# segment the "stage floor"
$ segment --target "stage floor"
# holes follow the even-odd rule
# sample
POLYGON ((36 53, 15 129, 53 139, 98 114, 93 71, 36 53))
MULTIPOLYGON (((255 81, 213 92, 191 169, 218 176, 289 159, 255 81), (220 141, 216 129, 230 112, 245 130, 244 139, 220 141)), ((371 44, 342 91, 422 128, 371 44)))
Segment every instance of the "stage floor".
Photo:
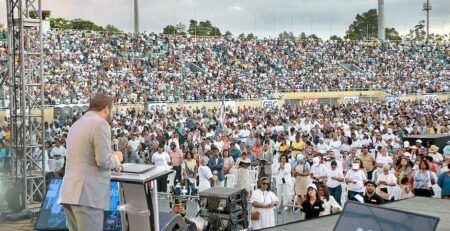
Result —
MULTIPOLYGON (((426 215, 432 216, 440 218, 437 229, 435 230, 442 231, 450 231, 450 200, 435 199, 431 198, 417 197, 399 201, 382 205, 384 207, 398 210, 411 212, 426 215)), ((333 229, 340 215, 338 214, 310 220, 292 223, 271 228, 265 229, 263 230, 284 231, 312 230, 317 231, 329 231, 333 229)))

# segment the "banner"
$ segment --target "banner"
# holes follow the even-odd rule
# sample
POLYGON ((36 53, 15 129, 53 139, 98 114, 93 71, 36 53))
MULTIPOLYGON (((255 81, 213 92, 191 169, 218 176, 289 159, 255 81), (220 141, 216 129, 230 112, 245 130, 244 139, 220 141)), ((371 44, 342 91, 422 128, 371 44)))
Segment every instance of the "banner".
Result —
POLYGON ((398 96, 389 96, 385 97, 385 102, 388 103, 399 103, 400 101, 400 97, 398 96))
POLYGON ((436 95, 424 95, 423 97, 424 101, 436 101, 438 100, 438 96, 436 95))
POLYGON ((344 104, 357 104, 359 101, 359 97, 344 97, 344 104))
POLYGON ((160 111, 167 112, 168 107, 167 104, 168 103, 152 103, 154 104, 149 104, 149 110, 152 111, 160 111))
POLYGON ((303 105, 306 106, 310 105, 314 105, 318 104, 319 100, 318 98, 308 98, 303 100, 303 105))
POLYGON ((278 107, 277 100, 262 100, 262 107, 265 108, 276 108, 278 107))
POLYGON ((234 101, 223 101, 224 109, 232 108, 230 109, 234 110, 236 107, 236 102, 234 101))

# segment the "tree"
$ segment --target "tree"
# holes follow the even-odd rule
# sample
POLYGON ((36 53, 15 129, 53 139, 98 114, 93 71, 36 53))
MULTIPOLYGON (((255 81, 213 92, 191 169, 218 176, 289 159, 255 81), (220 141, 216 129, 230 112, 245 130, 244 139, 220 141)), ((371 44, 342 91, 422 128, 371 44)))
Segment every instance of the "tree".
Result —
POLYGON ((231 32, 230 31, 226 31, 224 35, 222 36, 227 37, 229 38, 233 36, 231 32))
POLYGON ((196 20, 190 20, 190 22, 188 32, 190 35, 205 36, 221 36, 221 33, 219 28, 213 26, 211 22, 209 20, 197 22, 196 20))
POLYGON ((241 40, 245 38, 247 36, 243 33, 242 32, 239 36, 238 35, 239 39, 241 39, 241 40))
POLYGON ((256 37, 253 33, 249 33, 246 38, 247 40, 251 40, 256 39, 256 37))
POLYGON ((278 38, 283 39, 291 40, 295 39, 295 37, 292 32, 283 31, 283 32, 278 35, 278 38))
POLYGON ((308 39, 315 40, 319 40, 318 36, 314 34, 312 34, 308 36, 308 39))
POLYGON ((302 40, 308 39, 307 38, 307 36, 305 32, 301 32, 300 36, 298 37, 302 40))
POLYGON ((342 41, 342 37, 341 39, 340 37, 336 35, 332 35, 330 38, 330 40, 333 40, 342 41))
POLYGON ((120 30, 113 25, 109 24, 107 25, 106 25, 104 29, 107 31, 114 32, 121 32, 120 30))
POLYGON ((378 19, 377 10, 375 9, 371 9, 368 11, 363 13, 362 15, 358 14, 356 15, 355 20, 349 27, 349 29, 347 30, 345 38, 353 40, 360 40, 364 38, 368 39, 372 38, 376 38, 378 34, 378 19))
POLYGON ((394 28, 385 28, 385 31, 386 39, 393 40, 401 40, 401 38, 399 32, 394 28))
POLYGON ((425 21, 423 20, 421 20, 414 28, 410 30, 409 37, 410 37, 414 40, 419 41, 423 40, 426 38, 425 25, 425 21))

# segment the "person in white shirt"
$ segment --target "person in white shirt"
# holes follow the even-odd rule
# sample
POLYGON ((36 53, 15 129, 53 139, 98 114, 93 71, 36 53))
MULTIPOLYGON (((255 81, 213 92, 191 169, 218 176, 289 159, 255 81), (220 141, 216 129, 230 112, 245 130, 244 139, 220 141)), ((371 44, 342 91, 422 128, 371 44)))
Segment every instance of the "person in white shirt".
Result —
POLYGON ((387 131, 387 133, 383 135, 382 134, 382 138, 385 142, 390 139, 394 140, 395 139, 395 135, 393 134, 393 130, 390 128, 388 128, 387 131))
POLYGON ((433 159, 433 163, 435 164, 437 172, 437 175, 440 175, 442 166, 443 166, 444 160, 443 155, 439 153, 438 154, 439 149, 440 148, 435 145, 433 145, 429 148, 428 153, 429 151, 428 156, 431 156, 433 159))
POLYGON ((201 166, 199 166, 198 170, 199 180, 199 184, 198 191, 201 192, 210 188, 213 181, 213 175, 211 169, 207 166, 208 160, 204 159, 201 159, 201 166))
POLYGON ((341 205, 342 190, 342 186, 341 183, 345 180, 342 169, 338 169, 337 167, 337 163, 334 159, 331 163, 329 171, 327 173, 327 182, 326 182, 328 189, 329 194, 334 197, 339 205, 341 205))
POLYGON ((388 151, 386 148, 382 148, 380 151, 379 156, 378 154, 376 160, 377 170, 377 174, 379 175, 383 173, 383 165, 385 164, 389 164, 391 167, 393 164, 393 159, 389 156, 388 155, 388 151))
POLYGON ((50 170, 55 172, 59 171, 63 168, 65 161, 64 157, 66 157, 66 150, 64 146, 62 146, 60 141, 56 139, 55 143, 55 147, 53 147, 50 153, 49 166, 50 170))
MULTIPOLYGON (((171 160, 169 154, 163 151, 164 150, 164 146, 160 144, 156 153, 153 154, 152 157, 151 161, 154 165, 163 167, 168 168, 169 168, 170 162, 171 160)), ((157 179, 157 191, 160 192, 166 192, 167 190, 167 175, 164 175, 166 176, 157 179)))
POLYGON ((336 134, 333 134, 333 138, 330 142, 329 144, 329 148, 336 154, 339 154, 340 152, 342 143, 340 139, 338 139, 338 134, 334 133, 336 134))
POLYGON ((348 199, 351 200, 356 200, 354 197, 359 194, 362 198, 363 197, 364 189, 365 191, 364 185, 367 180, 367 178, 366 173, 362 170, 360 168, 360 163, 359 159, 352 163, 352 170, 348 170, 345 176, 345 181, 348 185, 348 199))
POLYGON ((323 164, 321 162, 320 157, 314 157, 313 160, 313 164, 311 168, 312 180, 315 183, 321 183, 326 179, 327 173, 327 167, 323 164))
POLYGON ((319 143, 317 145, 318 152, 321 154, 326 154, 329 149, 329 146, 325 143, 323 138, 319 138, 319 143))
POLYGON ((395 200, 400 199, 402 192, 400 188, 397 183, 397 179, 394 174, 390 171, 390 165, 384 163, 383 168, 383 173, 379 175, 378 175, 376 183, 378 187, 377 187, 376 191, 378 195, 380 195, 383 199, 388 200, 394 199, 395 200))

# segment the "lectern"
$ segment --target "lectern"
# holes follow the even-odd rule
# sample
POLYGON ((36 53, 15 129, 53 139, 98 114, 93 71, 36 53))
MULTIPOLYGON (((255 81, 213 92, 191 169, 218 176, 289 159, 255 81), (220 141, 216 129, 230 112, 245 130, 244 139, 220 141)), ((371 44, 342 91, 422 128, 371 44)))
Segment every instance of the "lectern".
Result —
POLYGON ((120 208, 122 231, 144 231, 185 230, 186 225, 182 217, 178 215, 167 213, 160 213, 158 207, 157 184, 156 180, 169 174, 173 171, 170 167, 166 167, 151 165, 146 165, 129 163, 124 165, 124 170, 120 172, 113 172, 110 179, 119 182, 120 196, 120 208))

